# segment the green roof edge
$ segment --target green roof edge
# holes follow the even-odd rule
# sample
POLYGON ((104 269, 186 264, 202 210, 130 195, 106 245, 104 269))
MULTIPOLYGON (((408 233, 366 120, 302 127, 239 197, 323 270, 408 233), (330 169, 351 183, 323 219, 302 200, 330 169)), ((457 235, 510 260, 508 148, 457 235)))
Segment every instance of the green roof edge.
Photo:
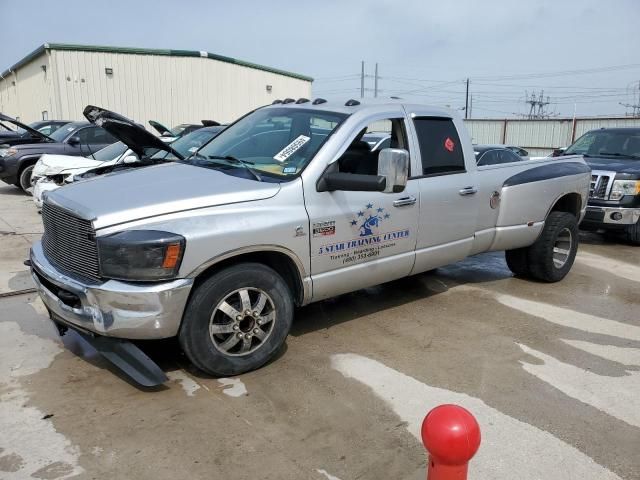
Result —
POLYGON ((313 78, 308 76, 245 61, 229 57, 206 52, 187 50, 157 49, 129 47, 120 47, 89 45, 70 44, 58 43, 45 43, 37 48, 1 74, 4 77, 15 71, 41 54, 46 50, 57 50, 114 53, 169 56, 180 57, 194 57, 207 58, 259 70, 290 77, 306 81, 313 82, 313 78))

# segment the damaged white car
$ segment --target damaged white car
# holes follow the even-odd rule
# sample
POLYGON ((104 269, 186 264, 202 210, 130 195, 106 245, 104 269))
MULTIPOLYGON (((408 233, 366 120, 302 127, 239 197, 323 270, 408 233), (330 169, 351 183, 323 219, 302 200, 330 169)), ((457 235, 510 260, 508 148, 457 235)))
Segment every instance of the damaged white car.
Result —
POLYGON ((98 151, 90 157, 84 157, 60 155, 44 155, 39 159, 34 168, 31 179, 33 190, 33 199, 38 209, 42 208, 42 198, 44 192, 54 190, 64 185, 75 181, 74 177, 96 168, 123 163, 134 163, 139 161, 138 157, 128 146, 121 142, 116 142, 98 151))

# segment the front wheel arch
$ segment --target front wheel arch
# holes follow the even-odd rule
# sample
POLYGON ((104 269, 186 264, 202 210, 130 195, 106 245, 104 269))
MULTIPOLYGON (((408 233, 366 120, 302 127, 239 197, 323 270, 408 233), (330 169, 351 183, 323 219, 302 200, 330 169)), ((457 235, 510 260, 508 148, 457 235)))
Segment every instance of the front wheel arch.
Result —
POLYGON ((301 269, 301 265, 288 254, 282 251, 270 250, 258 250, 247 252, 238 252, 222 258, 218 261, 212 263, 197 273, 192 291, 199 285, 203 283, 218 272, 231 266, 242 263, 255 263, 262 264, 274 270, 283 278, 291 292, 296 305, 300 306, 304 304, 308 296, 305 290, 303 279, 304 272, 301 269))

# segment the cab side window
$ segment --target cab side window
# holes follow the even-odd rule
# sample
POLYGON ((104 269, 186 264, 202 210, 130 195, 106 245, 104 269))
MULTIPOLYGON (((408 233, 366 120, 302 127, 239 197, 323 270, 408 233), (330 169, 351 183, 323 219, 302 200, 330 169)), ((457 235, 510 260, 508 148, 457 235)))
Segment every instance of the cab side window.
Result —
POLYGON ((397 148, 409 151, 404 119, 400 118, 391 118, 372 123, 358 132, 347 149, 342 155, 338 161, 339 172, 346 173, 372 175, 378 175, 378 155, 383 148, 397 148), (385 133, 389 135, 387 146, 382 146, 374 150, 376 144, 372 145, 366 141, 366 136, 368 132, 385 133))
POLYGON ((418 139, 422 164, 422 176, 428 176, 461 173, 466 171, 462 146, 456 129, 452 119, 435 117, 420 117, 413 119, 418 139))

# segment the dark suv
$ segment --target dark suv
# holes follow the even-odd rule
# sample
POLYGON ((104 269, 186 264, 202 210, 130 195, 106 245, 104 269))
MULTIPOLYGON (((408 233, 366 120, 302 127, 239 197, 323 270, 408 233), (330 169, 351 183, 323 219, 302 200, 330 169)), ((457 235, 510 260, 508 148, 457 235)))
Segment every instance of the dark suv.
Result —
POLYGON ((589 230, 603 230, 623 233, 629 242, 640 246, 640 128, 603 128, 598 130, 589 131, 564 151, 561 155, 583 155, 587 163, 592 169, 592 177, 586 216, 581 224, 581 228, 589 230))
POLYGON ((11 146, 0 146, 0 179, 6 183, 18 186, 28 193, 31 186, 31 173, 35 164, 43 154, 54 154, 72 156, 89 156, 94 152, 116 141, 114 137, 103 129, 88 122, 71 122, 58 129, 48 136, 41 134, 44 140, 37 143, 30 143, 11 146))

